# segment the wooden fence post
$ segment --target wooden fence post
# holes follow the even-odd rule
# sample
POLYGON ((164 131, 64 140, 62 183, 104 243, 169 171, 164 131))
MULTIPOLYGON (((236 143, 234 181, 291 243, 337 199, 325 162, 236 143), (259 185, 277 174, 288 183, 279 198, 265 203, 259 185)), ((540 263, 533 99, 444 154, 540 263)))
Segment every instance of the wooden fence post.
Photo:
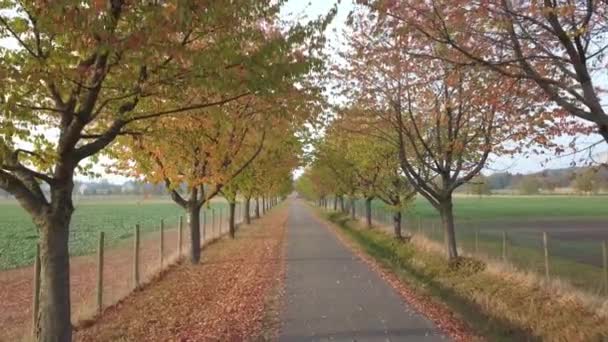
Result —
POLYGON ((222 233, 222 207, 220 207, 219 210, 219 227, 218 231, 219 229, 218 237, 221 237, 222 233))
POLYGON ((164 256, 164 219, 161 219, 160 222, 160 246, 159 250, 160 256, 160 270, 164 269, 163 268, 164 256))
POLYGON ((608 294, 608 242, 603 240, 602 245, 603 257, 604 283, 605 293, 608 294))
POLYGON ((37 242, 36 247, 36 252, 34 268, 34 284, 33 303, 32 328, 32 332, 33 336, 37 336, 38 321, 38 317, 40 298, 40 275, 41 271, 40 258, 40 246, 37 242))
POLYGON ((97 260, 97 284, 96 291, 97 297, 96 295, 97 313, 101 314, 103 307, 103 280, 104 258, 104 231, 99 232, 99 236, 97 260))
POLYGON ((502 260, 506 262, 507 260, 507 234, 504 230, 502 236, 502 260))
POLYGON ((139 258, 140 236, 140 228, 139 224, 135 224, 134 239, 134 246, 133 269, 133 274, 134 288, 138 288, 140 279, 139 276, 139 258))
POLYGON ((183 216, 179 216, 178 227, 178 258, 181 257, 182 253, 183 232, 183 216))
POLYGON ((203 235, 202 239, 203 243, 203 245, 207 238, 207 228, 206 230, 207 223, 206 225, 207 217, 207 210, 205 209, 203 209, 203 213, 202 222, 203 228, 202 226, 203 235))
POLYGON ((212 208, 211 211, 212 219, 211 236, 212 239, 215 238, 216 225, 215 214, 215 208, 212 208))
POLYGON ((548 237, 546 232, 543 232, 543 239, 544 257, 545 275, 547 280, 551 279, 550 278, 549 267, 549 258, 548 241, 548 237))

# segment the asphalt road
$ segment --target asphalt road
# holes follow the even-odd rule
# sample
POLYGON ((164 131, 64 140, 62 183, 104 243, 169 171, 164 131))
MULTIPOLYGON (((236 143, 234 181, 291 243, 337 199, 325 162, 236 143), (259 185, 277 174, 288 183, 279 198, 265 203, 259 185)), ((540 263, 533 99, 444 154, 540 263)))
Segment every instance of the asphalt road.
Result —
POLYGON ((282 324, 279 341, 443 341, 447 340, 430 321, 405 304, 399 296, 384 280, 337 240, 335 236, 324 225, 314 218, 310 208, 299 200, 290 199, 287 242, 285 298, 281 314, 282 324))

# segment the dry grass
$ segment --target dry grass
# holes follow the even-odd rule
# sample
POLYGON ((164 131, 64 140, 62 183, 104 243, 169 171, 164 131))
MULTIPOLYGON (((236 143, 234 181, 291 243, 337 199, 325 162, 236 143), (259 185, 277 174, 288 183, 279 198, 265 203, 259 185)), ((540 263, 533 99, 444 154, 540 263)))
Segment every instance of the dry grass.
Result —
MULTIPOLYGON (((446 304, 455 312, 469 322, 474 330, 491 341, 536 340, 559 341, 596 341, 608 338, 608 319, 606 313, 607 304, 605 299, 590 295, 574 289, 564 282, 557 280, 547 281, 535 274, 518 271, 511 265, 498 262, 487 262, 482 270, 465 265, 457 270, 449 266, 444 255, 442 245, 420 236, 415 236, 410 243, 398 243, 386 232, 379 230, 358 229, 362 226, 346 219, 341 215, 331 214, 327 217, 340 224, 346 234, 356 242, 365 251, 389 268, 411 287, 418 291, 446 304)), ((478 260, 470 265, 482 264, 478 260)))
MULTIPOLYGON (((493 260, 491 258, 483 259, 486 266, 486 272, 500 278, 505 278, 530 288, 542 288, 555 295, 559 298, 566 299, 566 302, 574 302, 582 304, 586 309, 593 312, 603 318, 608 318, 608 298, 586 292, 573 286, 566 280, 561 279, 557 277, 552 277, 548 280, 543 276, 535 272, 523 270, 508 262, 493 260)), ((412 242, 417 248, 426 252, 434 253, 440 256, 444 257, 444 249, 442 245, 421 235, 415 235, 412 242)), ((474 258, 476 257, 470 254, 465 253, 463 256, 474 258)))

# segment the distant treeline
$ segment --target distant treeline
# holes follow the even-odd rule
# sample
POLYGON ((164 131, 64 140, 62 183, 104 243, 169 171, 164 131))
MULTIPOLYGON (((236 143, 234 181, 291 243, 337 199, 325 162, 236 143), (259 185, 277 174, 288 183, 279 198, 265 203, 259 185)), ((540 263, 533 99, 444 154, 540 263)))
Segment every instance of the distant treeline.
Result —
POLYGON ((608 168, 604 166, 596 166, 594 167, 576 167, 561 169, 550 169, 535 173, 527 174, 504 172, 495 173, 487 176, 479 176, 473 179, 467 186, 463 187, 462 192, 473 194, 489 194, 493 192, 510 191, 514 193, 525 194, 554 193, 566 188, 570 192, 574 192, 584 194, 588 194, 608 191, 608 168))
MULTIPOLYGON (((156 196, 167 195, 166 187, 162 184, 154 184, 134 181, 130 181, 120 184, 111 183, 107 180, 102 180, 98 182, 75 182, 74 195, 79 196, 121 195, 133 195, 156 196)), ((0 190, 0 198, 10 198, 11 196, 7 192, 0 190)), ((47 189, 42 189, 46 193, 47 189)))

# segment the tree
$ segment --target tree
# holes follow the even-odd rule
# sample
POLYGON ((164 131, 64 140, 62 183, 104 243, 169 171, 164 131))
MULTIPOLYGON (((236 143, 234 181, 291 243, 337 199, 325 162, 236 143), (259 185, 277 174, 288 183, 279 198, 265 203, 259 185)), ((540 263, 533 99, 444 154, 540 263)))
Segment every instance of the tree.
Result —
MULTIPOLYGON (((325 161, 330 169, 335 169, 334 174, 338 171, 343 175, 342 180, 351 194, 351 213, 354 219, 354 193, 360 193, 363 197, 365 201, 366 215, 366 223, 368 228, 372 228, 371 206, 379 180, 379 176, 381 172, 381 166, 377 155, 372 147, 373 141, 361 134, 353 134, 348 131, 347 122, 341 118, 336 118, 327 130, 323 143, 326 150, 331 150, 333 157, 325 161)), ((321 190, 328 190, 326 186, 321 190)))
MULTIPOLYGON (((394 137, 393 143, 398 147, 401 169, 413 187, 439 211, 442 218, 447 255, 451 260, 458 257, 454 227, 452 196, 454 190, 480 173, 491 152, 499 152, 504 141, 512 136, 513 122, 518 122, 514 116, 519 106, 526 105, 514 100, 519 90, 517 82, 507 81, 479 68, 453 65, 441 59, 411 58, 419 52, 435 48, 428 41, 413 34, 401 21, 388 18, 381 18, 363 10, 351 14, 350 29, 346 36, 350 49, 343 55, 348 65, 340 70, 340 77, 344 78, 345 93, 361 110, 360 124, 376 130, 376 135, 388 139, 394 137)), ((450 53, 437 47, 436 53, 450 53)))
MULTIPOLYGON (((348 195, 350 201, 349 206, 351 218, 355 220, 355 207, 356 195, 359 190, 359 180, 354 166, 352 161, 348 160, 343 150, 347 139, 339 129, 330 129, 318 143, 315 148, 315 154, 316 158, 313 164, 313 168, 323 172, 318 175, 326 182, 333 183, 338 199, 339 199, 342 212, 346 212, 343 196, 344 194, 348 195)), ((328 189, 320 185, 319 194, 328 189)), ((321 181, 316 183, 321 185, 321 181)))
POLYGON ((473 2, 466 0, 398 1, 364 1, 381 15, 395 19, 416 30, 420 34, 454 52, 448 55, 431 52, 425 55, 459 64, 475 64, 486 68, 503 77, 524 81, 535 86, 537 90, 529 92, 528 96, 539 93, 544 96, 537 99, 544 110, 536 114, 532 121, 536 130, 543 129, 550 120, 557 124, 558 133, 588 133, 591 129, 575 120, 563 121, 564 113, 593 124, 596 132, 608 142, 608 115, 601 101, 603 91, 600 85, 606 72, 608 42, 605 38, 608 28, 608 2, 591 0, 569 1, 565 0, 525 1, 499 0, 473 2), (558 106, 559 110, 551 110, 551 106, 544 104, 548 99, 558 106))
POLYGON ((596 169, 588 168, 583 171, 577 173, 573 181, 573 187, 576 191, 580 193, 587 194, 597 193, 599 190, 599 181, 596 169))
POLYGON ((88 172, 97 154, 120 136, 138 133, 131 130, 132 125, 143 120, 219 106, 254 92, 270 91, 261 80, 289 78, 298 70, 297 74, 305 73, 315 65, 292 58, 270 66, 263 62, 298 46, 302 48, 319 46, 324 42, 320 35, 331 15, 307 25, 297 25, 281 34, 266 29, 274 23, 282 4, 264 0, 252 1, 247 0, 202 2, 198 1, 128 2, 121 0, 85 2, 71 0, 51 1, 9 1, 1 2, 0 37, 13 43, 0 46, 0 73, 3 77, 1 106, 0 145, 0 188, 12 194, 30 215, 38 228, 41 251, 41 291, 36 333, 39 341, 71 341, 68 238, 70 221, 74 210, 72 198, 75 172, 88 172), (202 86, 215 97, 196 97, 196 103, 188 91, 192 85, 202 86), (41 183, 46 183, 51 190, 48 199, 43 193, 41 183), (264 43, 258 46, 247 46, 250 41, 264 43))
POLYGON ((521 178, 521 179, 518 185, 519 190, 521 194, 526 195, 534 195, 539 193, 539 190, 541 186, 541 184, 539 180, 536 176, 532 175, 526 175, 521 178))
POLYGON ((291 178, 291 173, 299 164, 299 157, 302 153, 300 144, 290 127, 294 120, 284 121, 282 126, 276 120, 267 138, 267 143, 255 160, 237 176, 225 184, 221 192, 230 205, 230 236, 234 237, 235 228, 234 217, 234 205, 238 192, 244 197, 244 207, 245 221, 248 225, 251 221, 250 212, 250 200, 252 196, 265 195, 274 197, 287 195, 292 190, 291 186, 293 182, 291 178))
MULTIPOLYGON (((369 142, 368 146, 373 154, 375 163, 380 171, 378 176, 374 184, 375 188, 374 192, 377 197, 390 207, 393 213, 393 230, 395 238, 399 240, 403 239, 402 228, 402 210, 410 207, 416 194, 416 190, 412 186, 406 176, 401 172, 398 154, 399 150, 393 145, 382 140, 367 137, 369 142)), ((371 207, 367 210, 369 218, 371 215, 371 207)))
POLYGON ((357 179, 359 192, 363 194, 365 200, 366 222, 368 228, 372 228, 372 202, 374 198, 378 198, 391 207, 393 212, 394 234, 399 239, 403 238, 401 232, 402 228, 401 211, 410 204, 416 193, 407 180, 399 171, 398 154, 398 147, 386 139, 382 139, 374 136, 375 130, 367 131, 364 125, 360 125, 358 108, 344 108, 339 111, 339 116, 332 123, 332 128, 340 133, 341 139, 336 143, 339 147, 343 157, 349 162, 349 166, 357 179))
POLYGON ((468 183, 469 187, 469 191, 471 194, 479 196, 481 198, 482 195, 490 195, 491 191, 487 178, 480 174, 480 175, 476 176, 468 183))
MULTIPOLYGON (((223 186, 239 175, 257 156, 264 146, 268 122, 265 114, 256 109, 251 97, 207 111, 206 115, 196 115, 161 118, 146 124, 147 134, 133 137, 121 137, 115 147, 113 156, 116 160, 116 170, 125 170, 128 176, 141 177, 150 182, 165 184, 174 202, 184 209, 187 213, 190 231, 191 251, 191 262, 197 264, 200 260, 201 243, 200 224, 200 210, 207 202, 222 190, 223 186), (184 184, 186 191, 181 191, 184 184)), ((230 193, 229 202, 233 206, 237 191, 224 190, 224 194, 230 193)))

